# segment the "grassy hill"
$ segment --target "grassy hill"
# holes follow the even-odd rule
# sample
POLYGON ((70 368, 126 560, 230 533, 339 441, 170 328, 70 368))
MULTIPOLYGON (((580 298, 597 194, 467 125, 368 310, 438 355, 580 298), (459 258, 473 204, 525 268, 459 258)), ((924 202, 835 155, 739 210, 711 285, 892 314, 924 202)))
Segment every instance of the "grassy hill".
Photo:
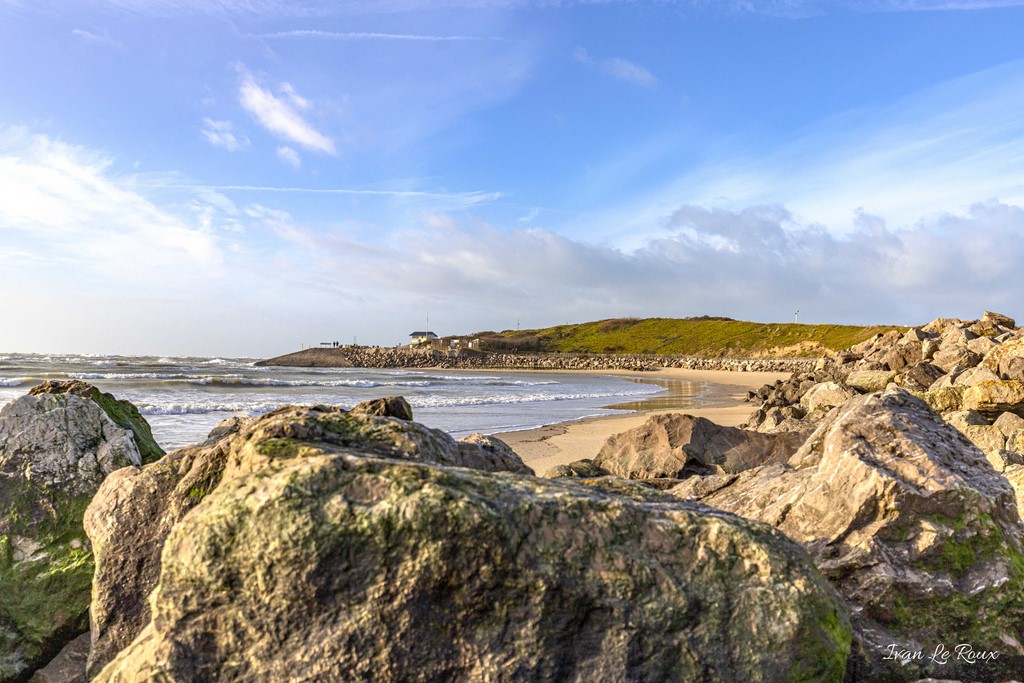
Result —
POLYGON ((667 318, 621 318, 531 330, 477 333, 485 350, 531 352, 548 352, 683 355, 710 357, 807 357, 820 356, 826 350, 837 351, 858 343, 878 333, 900 328, 889 326, 812 325, 789 323, 753 323, 705 316, 698 318, 677 319, 667 318))

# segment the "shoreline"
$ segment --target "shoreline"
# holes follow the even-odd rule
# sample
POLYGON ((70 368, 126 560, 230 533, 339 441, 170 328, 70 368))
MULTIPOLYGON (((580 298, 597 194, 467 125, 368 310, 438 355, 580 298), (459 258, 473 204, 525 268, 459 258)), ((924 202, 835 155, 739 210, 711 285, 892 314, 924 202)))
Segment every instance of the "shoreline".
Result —
MULTIPOLYGON (((742 372, 722 370, 694 370, 675 368, 664 368, 654 371, 637 372, 621 371, 576 371, 617 376, 659 384, 672 391, 673 385, 682 389, 681 381, 703 384, 703 390, 697 395, 686 396, 672 395, 648 399, 651 403, 666 402, 663 407, 637 408, 626 414, 602 415, 528 429, 492 434, 506 443, 540 476, 549 468, 581 459, 595 457, 608 437, 641 425, 653 415, 667 413, 682 413, 706 418, 724 426, 736 426, 745 422, 756 406, 745 402, 747 391, 757 389, 764 385, 790 376, 790 372, 742 372), (688 406, 679 399, 689 399, 688 406)), ((644 404, 643 400, 631 403, 644 404)))

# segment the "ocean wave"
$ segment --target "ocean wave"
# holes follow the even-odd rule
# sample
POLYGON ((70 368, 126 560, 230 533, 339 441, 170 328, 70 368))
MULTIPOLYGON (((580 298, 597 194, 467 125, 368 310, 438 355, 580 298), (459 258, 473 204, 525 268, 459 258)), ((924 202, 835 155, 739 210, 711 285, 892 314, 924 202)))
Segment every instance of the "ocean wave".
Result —
POLYGON ((645 391, 610 391, 604 392, 507 394, 484 396, 452 397, 448 396, 411 396, 407 398, 413 407, 447 407, 489 405, 506 405, 528 403, 538 403, 558 401, 569 401, 611 398, 616 399, 650 395, 655 392, 645 391))
POLYGON ((434 383, 427 381, 380 381, 364 379, 310 380, 288 380, 268 378, 255 378, 229 375, 227 376, 210 376, 198 378, 189 378, 188 383, 203 386, 229 386, 280 387, 338 387, 361 388, 394 387, 423 387, 430 386, 434 383))
POLYGON ((189 402, 158 404, 153 404, 141 402, 136 405, 142 415, 184 415, 218 413, 256 415, 271 411, 289 403, 276 401, 251 403, 253 402, 197 403, 189 402))
POLYGON ((67 376, 74 379, 87 380, 135 380, 142 379, 165 380, 187 380, 191 377, 184 374, 178 373, 132 372, 115 372, 111 373, 97 372, 89 372, 85 373, 68 373, 67 376))
POLYGON ((0 380, 0 387, 18 387, 26 384, 31 383, 32 380, 28 378, 4 378, 0 380))

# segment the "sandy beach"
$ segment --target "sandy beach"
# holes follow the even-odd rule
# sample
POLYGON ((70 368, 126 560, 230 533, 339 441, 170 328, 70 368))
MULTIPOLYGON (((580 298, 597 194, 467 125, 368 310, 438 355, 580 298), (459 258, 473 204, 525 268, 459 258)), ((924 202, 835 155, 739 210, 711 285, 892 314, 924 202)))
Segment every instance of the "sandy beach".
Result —
POLYGON ((669 368, 653 372, 604 372, 642 381, 654 381, 666 387, 670 393, 650 400, 615 406, 635 410, 628 414, 617 414, 546 426, 534 429, 494 434, 509 445, 539 475, 551 467, 581 459, 594 457, 608 437, 642 424, 653 414, 676 412, 705 417, 721 425, 734 426, 744 423, 754 407, 745 401, 747 391, 789 376, 790 373, 717 371, 676 369, 669 368))

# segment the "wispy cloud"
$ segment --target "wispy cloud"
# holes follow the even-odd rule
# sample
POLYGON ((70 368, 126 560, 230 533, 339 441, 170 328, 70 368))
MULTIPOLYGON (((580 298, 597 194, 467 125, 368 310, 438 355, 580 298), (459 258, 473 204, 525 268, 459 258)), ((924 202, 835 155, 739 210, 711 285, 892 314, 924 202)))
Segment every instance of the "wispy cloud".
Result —
POLYGON ((244 192, 356 196, 419 200, 430 200, 451 205, 467 207, 495 201, 503 196, 501 192, 474 191, 470 192, 439 192, 408 190, 369 189, 359 188, 321 188, 278 186, 234 185, 205 185, 165 182, 161 181, 153 188, 180 189, 194 191, 207 190, 219 192, 244 192))
MULTIPOLYGON (((410 12, 440 9, 508 10, 527 9, 566 9, 597 4, 594 0, 443 0, 388 0, 376 3, 343 3, 321 0, 95 0, 94 5, 111 9, 152 16, 174 16, 204 14, 216 14, 255 17, 293 17, 304 18, 410 12)), ((1024 0, 722 0, 712 3, 707 0, 660 0, 659 4, 698 12, 740 14, 757 14, 787 17, 800 17, 837 11, 871 12, 968 11, 1023 6, 1024 0)), ((40 8, 64 8, 64 3, 54 0, 0 0, 1 4, 40 8)), ((600 4, 635 4, 635 0, 600 0, 600 4)))
POLYGON ((259 34, 259 37, 284 39, 295 38, 311 38, 344 41, 396 41, 419 42, 512 42, 507 39, 493 36, 451 35, 412 34, 400 33, 370 32, 337 32, 311 29, 283 31, 259 34))
POLYGON ((229 151, 239 151, 250 146, 250 142, 248 138, 242 135, 236 135, 233 131, 233 122, 214 120, 208 117, 203 119, 203 127, 200 134, 211 144, 229 151))
POLYGON ((281 146, 277 148, 277 155, 280 160, 297 169, 301 167, 301 159, 298 154, 293 148, 285 146, 281 146))
MULTIPOLYGON (((243 108, 250 113, 257 122, 269 131, 282 138, 310 150, 333 155, 337 153, 334 140, 314 128, 296 109, 304 106, 296 107, 297 95, 292 87, 286 83, 281 85, 284 98, 279 98, 270 90, 259 85, 251 73, 241 67, 242 80, 239 90, 239 101, 243 108)), ((308 105, 308 101, 301 99, 302 105, 308 105)))
POLYGON ((614 78, 632 84, 650 88, 658 85, 658 79, 645 68, 622 58, 595 59, 583 48, 577 47, 573 54, 575 60, 580 63, 597 69, 614 78))
POLYGON ((16 243, 23 239, 48 253, 69 258, 89 270, 114 268, 119 272, 131 271, 149 277, 155 272, 190 264, 213 265, 221 258, 217 239, 202 221, 168 212, 137 192, 129 179, 119 178, 112 170, 113 160, 105 154, 16 128, 0 129, 0 231, 16 243))
POLYGON ((125 45, 111 37, 107 31, 100 33, 91 32, 85 29, 75 28, 70 32, 76 37, 84 43, 94 46, 112 48, 119 50, 123 50, 125 45))

